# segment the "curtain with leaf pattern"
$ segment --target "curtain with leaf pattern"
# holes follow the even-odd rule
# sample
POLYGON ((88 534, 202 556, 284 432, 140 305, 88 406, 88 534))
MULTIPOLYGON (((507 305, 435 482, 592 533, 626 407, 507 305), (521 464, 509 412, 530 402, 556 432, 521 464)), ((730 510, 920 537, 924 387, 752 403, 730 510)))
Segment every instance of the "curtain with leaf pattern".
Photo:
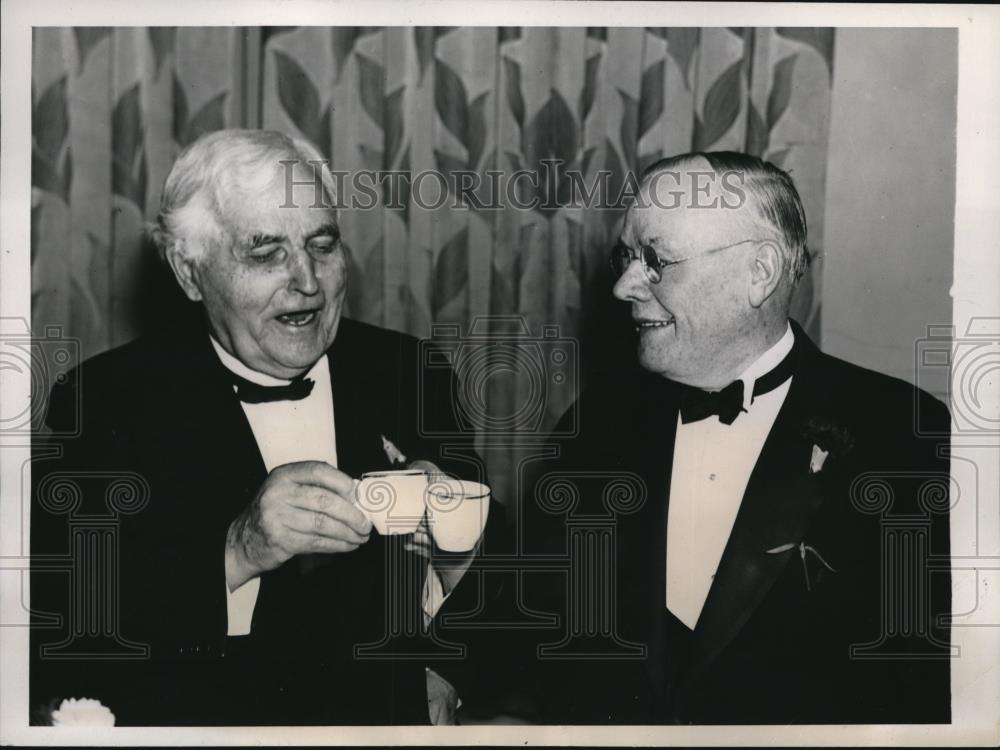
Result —
MULTIPOLYGON (((539 170, 552 158, 590 178, 606 169, 610 195, 618 194, 628 175, 662 156, 693 150, 741 150, 760 155, 791 171, 806 205, 813 255, 821 255, 827 131, 833 59, 832 28, 409 27, 119 28, 36 28, 33 41, 31 262, 33 328, 38 335, 51 325, 80 340, 85 358, 132 339, 144 329, 147 279, 164 271, 143 236, 144 223, 154 219, 162 182, 178 150, 202 133, 224 127, 267 127, 306 137, 340 170, 477 171, 539 170)), ((407 192, 368 210, 344 210, 340 218, 351 265, 347 315, 424 338, 436 323, 456 323, 464 331, 481 316, 521 316, 530 340, 554 324, 560 337, 578 339, 588 309, 609 294, 606 253, 620 227, 622 210, 564 206, 571 186, 566 178, 522 187, 539 200, 538 208, 421 207, 407 192)), ((500 416, 516 413, 536 384, 514 375, 483 380, 482 409, 500 416)), ((522 425, 525 432, 550 428, 578 391, 577 372, 567 367, 562 383, 543 382, 543 423, 522 425)), ((485 451, 497 496, 507 501, 523 451, 512 447, 485 451)), ((818 337, 820 264, 814 264, 796 297, 793 315, 818 337)))

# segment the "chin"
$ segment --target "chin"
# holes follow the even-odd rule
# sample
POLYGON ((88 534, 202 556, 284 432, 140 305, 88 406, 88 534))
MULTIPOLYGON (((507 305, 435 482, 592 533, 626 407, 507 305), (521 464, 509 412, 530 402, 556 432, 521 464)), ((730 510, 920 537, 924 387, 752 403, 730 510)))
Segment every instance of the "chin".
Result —
POLYGON ((311 325, 296 329, 289 330, 282 326, 271 330, 266 338, 265 352, 271 361, 288 370, 304 371, 309 369, 323 356, 333 343, 339 326, 339 317, 331 323, 324 321, 314 321, 311 325))
POLYGON ((262 348, 266 358, 283 369, 291 371, 304 371, 310 368, 325 353, 326 349, 316 337, 311 337, 307 340, 288 340, 283 337, 270 338, 262 348))
POLYGON ((651 372, 660 374, 664 374, 666 369, 663 362, 662 357, 650 356, 640 351, 639 358, 639 363, 642 368, 651 372))
POLYGON ((305 347, 303 346, 294 347, 275 353, 275 359, 283 363, 286 367, 298 369, 308 369, 319 359, 326 353, 326 347, 317 345, 305 347))
POLYGON ((666 369, 673 357, 663 347, 651 346, 647 343, 640 342, 638 349, 638 359, 641 366, 646 369, 653 371, 660 372, 666 369))

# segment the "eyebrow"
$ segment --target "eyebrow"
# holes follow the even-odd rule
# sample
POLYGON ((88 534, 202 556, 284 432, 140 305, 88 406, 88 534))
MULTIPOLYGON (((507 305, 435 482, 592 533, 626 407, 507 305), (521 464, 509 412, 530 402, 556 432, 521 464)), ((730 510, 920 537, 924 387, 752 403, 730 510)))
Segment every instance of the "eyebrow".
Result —
MULTIPOLYGON (((245 248, 251 251, 270 244, 279 244, 287 240, 286 236, 280 235, 268 234, 261 232, 250 234, 244 243, 245 248)), ((323 225, 312 231, 304 240, 308 241, 317 237, 327 235, 339 240, 340 234, 339 227, 333 222, 323 225)))
POLYGON ((660 236, 653 236, 648 243, 643 243, 650 247, 660 256, 662 260, 669 262, 675 262, 679 256, 683 256, 685 253, 660 236))
MULTIPOLYGON (((637 247, 640 249, 645 246, 652 248, 654 251, 658 251, 662 253, 671 253, 676 254, 676 251, 672 250, 669 246, 662 242, 661 237, 653 237, 650 242, 639 242, 637 247)), ((623 241, 620 235, 616 243, 622 246, 630 249, 634 249, 623 241)))
POLYGON ((283 236, 260 233, 254 233, 246 240, 245 245, 248 250, 253 250, 266 245, 280 243, 286 239, 283 236))

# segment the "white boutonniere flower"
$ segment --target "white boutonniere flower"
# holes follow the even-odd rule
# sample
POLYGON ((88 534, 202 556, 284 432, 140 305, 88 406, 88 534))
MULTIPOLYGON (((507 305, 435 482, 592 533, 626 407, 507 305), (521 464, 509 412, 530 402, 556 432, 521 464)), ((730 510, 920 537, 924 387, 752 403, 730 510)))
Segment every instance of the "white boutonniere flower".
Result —
POLYGON ((381 437, 384 451, 391 464, 396 465, 401 465, 405 466, 407 461, 406 457, 386 436, 382 435, 381 437))
POLYGON ((62 701, 58 709, 52 710, 51 721, 53 726, 87 726, 98 727, 115 725, 115 715, 99 701, 95 699, 84 698, 78 699, 70 698, 62 701))
POLYGON ((829 455, 829 451, 823 449, 818 445, 814 444, 813 447, 809 467, 809 474, 815 474, 821 471, 826 460, 829 455))
POLYGON ((831 457, 836 461, 844 460, 853 449, 855 441, 853 436, 849 430, 835 421, 819 417, 810 419, 805 423, 802 433, 803 437, 813 444, 809 467, 809 474, 817 474, 822 470, 827 459, 831 457))

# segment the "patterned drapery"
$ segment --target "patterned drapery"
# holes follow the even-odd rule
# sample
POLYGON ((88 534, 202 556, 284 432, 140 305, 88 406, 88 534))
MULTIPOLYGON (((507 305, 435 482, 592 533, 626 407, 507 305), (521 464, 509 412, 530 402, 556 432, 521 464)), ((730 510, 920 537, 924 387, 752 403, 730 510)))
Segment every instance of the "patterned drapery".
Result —
MULTIPOLYGON (((268 127, 312 139, 337 170, 475 171, 488 183, 488 171, 543 170, 551 158, 589 178, 606 169, 612 197, 627 183, 627 174, 662 156, 692 150, 742 150, 761 155, 791 171, 806 205, 813 254, 821 254, 826 148, 833 56, 833 28, 517 28, 415 27, 89 28, 34 29, 31 247, 33 326, 36 333, 54 325, 79 340, 85 358, 139 335, 149 314, 148 279, 165 272, 143 236, 144 223, 155 218, 161 184, 179 149, 203 132, 225 127, 268 127)), ((564 177, 522 187, 540 200, 536 209, 459 207, 424 208, 405 193, 367 210, 344 210, 340 218, 350 257, 349 316, 424 337, 435 323, 458 323, 464 333, 477 316, 521 315, 531 340, 542 336, 542 325, 556 325, 561 338, 586 341, 586 322, 607 300, 606 252, 621 223, 622 210, 559 206, 571 185, 564 177)), ((510 367, 500 367, 477 384, 484 411, 506 430, 539 385, 510 367)), ((577 393, 577 372, 569 367, 544 375, 542 422, 524 421, 511 437, 549 428, 577 393)), ((494 486, 505 500, 523 450, 509 447, 487 451, 494 486)), ((818 263, 795 300, 794 315, 816 337, 819 330, 818 263)))

